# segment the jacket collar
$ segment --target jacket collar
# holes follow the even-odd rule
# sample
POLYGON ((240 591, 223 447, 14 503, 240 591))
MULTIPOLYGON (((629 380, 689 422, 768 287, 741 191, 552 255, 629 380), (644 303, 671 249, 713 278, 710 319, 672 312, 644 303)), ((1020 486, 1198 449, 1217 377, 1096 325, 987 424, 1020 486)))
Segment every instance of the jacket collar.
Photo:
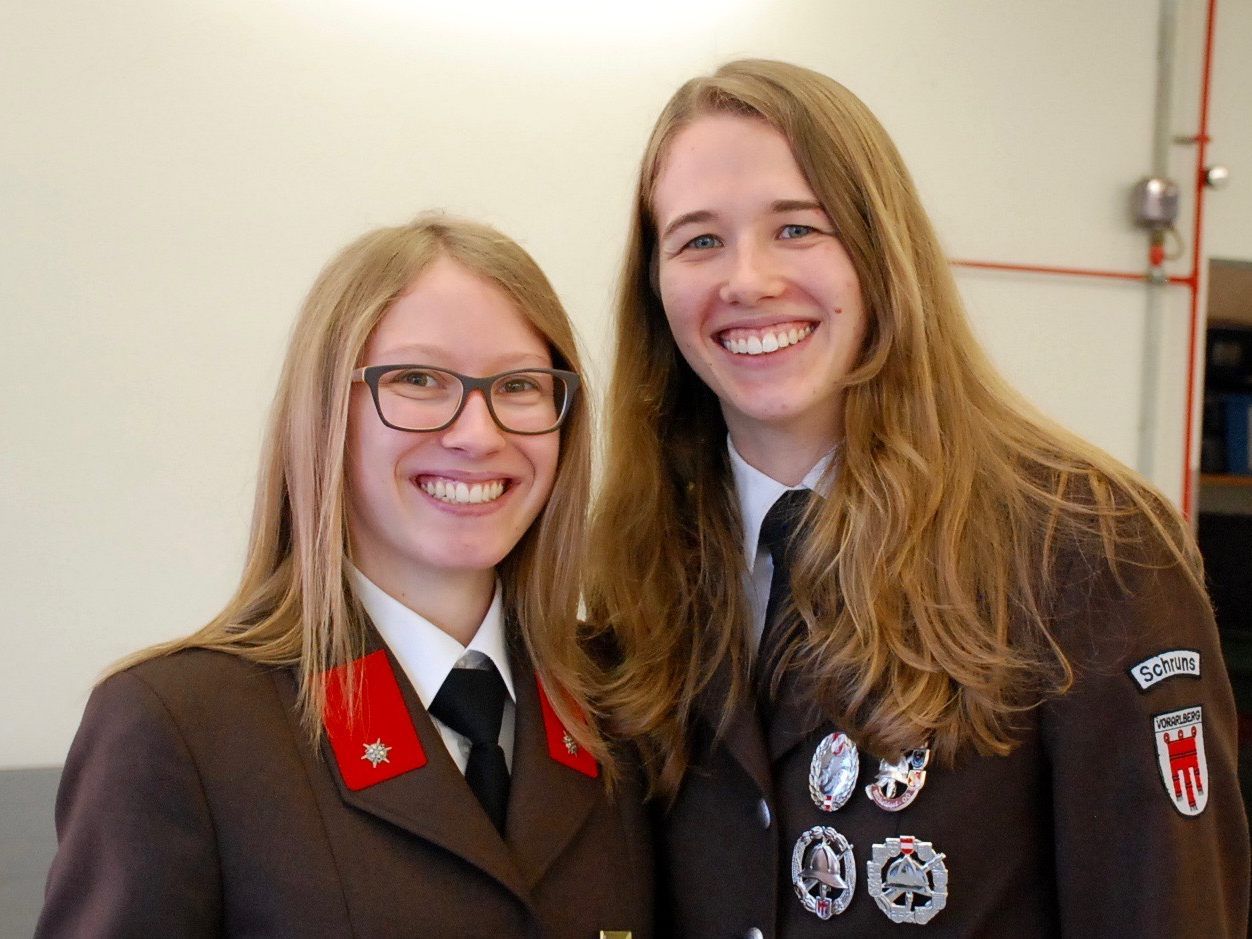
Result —
POLYGON ((348 787, 329 742, 323 737, 323 757, 344 803, 373 815, 463 858, 495 879, 529 905, 531 890, 586 821, 603 793, 603 782, 557 761, 550 752, 535 674, 529 660, 516 649, 509 650, 517 697, 513 761, 505 838, 494 828, 448 752, 442 738, 404 674, 375 630, 370 629, 365 650, 384 653, 425 757, 425 764, 379 783, 354 790, 348 787))
POLYGON ((598 801, 605 798, 602 780, 559 761, 552 748, 553 742, 545 727, 538 682, 530 663, 515 650, 512 654, 517 683, 517 715, 512 778, 506 827, 507 840, 528 888, 539 882, 557 857, 585 824, 598 801))

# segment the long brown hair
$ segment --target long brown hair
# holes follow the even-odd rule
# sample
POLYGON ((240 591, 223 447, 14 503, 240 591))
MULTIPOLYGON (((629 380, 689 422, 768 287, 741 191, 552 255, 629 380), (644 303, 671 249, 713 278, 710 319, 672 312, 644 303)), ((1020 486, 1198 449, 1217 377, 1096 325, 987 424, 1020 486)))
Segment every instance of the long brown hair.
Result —
MULTIPOLYGON (((300 714, 312 740, 319 734, 325 700, 324 671, 362 654, 366 623, 344 575, 348 556, 344 461, 351 373, 372 330, 390 306, 432 262, 444 255, 501 288, 548 344, 556 367, 580 371, 580 361, 571 324, 552 286, 532 258, 515 242, 486 225, 430 213, 404 226, 377 229, 352 242, 327 264, 310 290, 294 328, 273 406, 261 462, 244 573, 233 597, 212 621, 188 637, 145 650, 117 665, 118 669, 182 649, 205 648, 228 652, 258 663, 298 669, 300 714)), ((577 395, 562 430, 556 478, 546 507, 499 567, 505 609, 547 686, 565 690, 550 697, 566 724, 595 755, 606 756, 596 728, 575 716, 589 710, 589 666, 576 633, 585 520, 589 496, 591 419, 588 393, 577 395)))
POLYGON ((669 144, 679 130, 704 114, 729 113, 762 120, 785 136, 803 175, 825 209, 858 274, 869 324, 864 348, 844 392, 844 440, 828 474, 829 496, 813 509, 793 576, 796 627, 802 634, 773 676, 790 667, 809 678, 816 702, 873 753, 888 757, 925 740, 948 761, 966 744, 991 754, 1009 751, 1021 710, 1069 686, 1072 670, 1048 626, 1061 549, 1115 561, 1123 545, 1142 539, 1145 525, 1198 583, 1198 561, 1183 522, 1163 498, 1133 472, 1045 418, 1001 380, 972 335, 946 258, 894 143, 864 104, 837 81, 779 61, 737 61, 683 85, 665 106, 644 152, 617 306, 617 347, 609 396, 605 484, 593 516, 589 616, 614 634, 623 662, 604 696, 619 731, 639 741, 656 790, 672 794, 687 764, 693 710, 719 668, 729 673, 731 698, 746 696, 750 662, 741 529, 718 400, 690 369, 675 345, 655 285, 656 224, 652 195, 669 144))

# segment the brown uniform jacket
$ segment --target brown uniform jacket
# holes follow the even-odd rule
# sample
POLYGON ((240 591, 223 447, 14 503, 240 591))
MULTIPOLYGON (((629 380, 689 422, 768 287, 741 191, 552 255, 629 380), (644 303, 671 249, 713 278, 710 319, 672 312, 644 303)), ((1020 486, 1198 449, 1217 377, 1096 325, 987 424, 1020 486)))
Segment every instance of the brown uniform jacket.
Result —
POLYGON ((598 937, 601 930, 632 930, 635 938, 652 935, 652 853, 638 791, 630 780, 610 802, 602 781, 558 763, 550 755, 532 669, 515 658, 516 726, 506 843, 488 820, 400 669, 391 664, 427 760, 424 766, 355 792, 346 788, 328 744, 315 754, 297 721, 293 673, 259 667, 231 655, 198 650, 149 661, 108 679, 93 692, 66 765, 57 802, 58 846, 37 936, 366 936, 598 937))
POLYGON ((951 767, 932 765, 915 802, 898 812, 883 811, 865 793, 878 768, 878 758, 861 750, 859 779, 850 800, 839 811, 822 811, 809 795, 809 773, 816 746, 838 723, 811 712, 793 681, 785 682, 768 734, 750 707, 740 708, 723 740, 714 739, 717 705, 710 703, 696 733, 694 763, 670 811, 660 816, 659 847, 662 921, 673 934, 692 937, 888 935, 1051 937, 1055 936, 1246 937, 1249 884, 1248 828, 1236 778, 1236 715, 1209 604, 1177 570, 1138 570, 1127 596, 1106 575, 1076 573, 1067 581, 1056 632, 1077 672, 1072 690, 1024 714, 1021 744, 1007 757, 964 755, 951 767), (873 846, 906 834, 931 843, 947 867, 947 903, 926 925, 892 924, 866 889, 873 846), (806 829, 830 825, 852 844, 856 882, 848 909, 824 921, 803 907, 791 880, 792 851, 806 829), (1185 815, 1177 806, 1154 716, 1200 707, 1207 803, 1198 815, 1185 815), (1177 673, 1141 690, 1128 669, 1166 650, 1192 649, 1200 661, 1200 678, 1177 673))

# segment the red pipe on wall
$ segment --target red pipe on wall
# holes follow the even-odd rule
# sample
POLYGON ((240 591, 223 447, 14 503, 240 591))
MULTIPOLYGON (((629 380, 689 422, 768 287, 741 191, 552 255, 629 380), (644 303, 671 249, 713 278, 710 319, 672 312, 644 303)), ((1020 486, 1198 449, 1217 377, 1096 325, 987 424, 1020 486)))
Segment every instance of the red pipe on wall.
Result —
MULTIPOLYGON (((1068 276, 1078 276, 1146 282, 1150 280, 1150 275, 1146 272, 1129 272, 1067 267, 965 260, 951 260, 952 265, 966 268, 1063 275, 1068 276)), ((1167 283, 1185 285, 1190 283, 1190 278, 1181 276, 1172 276, 1167 279, 1167 283)))
POLYGON ((1192 513, 1194 484, 1192 456, 1194 424, 1196 372, 1196 353, 1200 315, 1199 307, 1202 228, 1204 201, 1207 183, 1206 176, 1206 152, 1209 139, 1209 109, 1216 6, 1216 0, 1208 0, 1206 16, 1206 32, 1201 91, 1199 131, 1195 138, 1197 145, 1197 160, 1192 248, 1192 263, 1189 281, 1191 295, 1186 406, 1182 507, 1183 515, 1190 519, 1192 513))
MULTIPOLYGON (((1203 208, 1206 185, 1206 148, 1209 141, 1208 124, 1216 0, 1208 0, 1206 19, 1206 34, 1202 73, 1199 130, 1193 139, 1197 146, 1197 168, 1195 176, 1195 198, 1191 272, 1184 276, 1168 276, 1165 283, 1187 286, 1190 291, 1190 313, 1182 497, 1182 512, 1185 517, 1191 518, 1193 503, 1192 441, 1194 426, 1196 371, 1196 354, 1199 320, 1199 294, 1203 208)), ((964 260, 952 260, 953 267, 1113 279, 1148 282, 1152 278, 1148 272, 1129 272, 1055 266, 964 260)))

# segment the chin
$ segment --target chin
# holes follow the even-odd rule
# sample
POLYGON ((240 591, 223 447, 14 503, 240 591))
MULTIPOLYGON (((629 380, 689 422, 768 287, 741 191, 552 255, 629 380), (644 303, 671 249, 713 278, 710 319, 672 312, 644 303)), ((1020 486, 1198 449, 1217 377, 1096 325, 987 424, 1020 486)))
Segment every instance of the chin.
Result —
POLYGON ((494 546, 485 546, 480 548, 469 548, 446 553, 437 558, 431 558, 425 562, 430 567, 443 570, 449 573, 466 573, 487 571, 496 568, 509 552, 494 546))

